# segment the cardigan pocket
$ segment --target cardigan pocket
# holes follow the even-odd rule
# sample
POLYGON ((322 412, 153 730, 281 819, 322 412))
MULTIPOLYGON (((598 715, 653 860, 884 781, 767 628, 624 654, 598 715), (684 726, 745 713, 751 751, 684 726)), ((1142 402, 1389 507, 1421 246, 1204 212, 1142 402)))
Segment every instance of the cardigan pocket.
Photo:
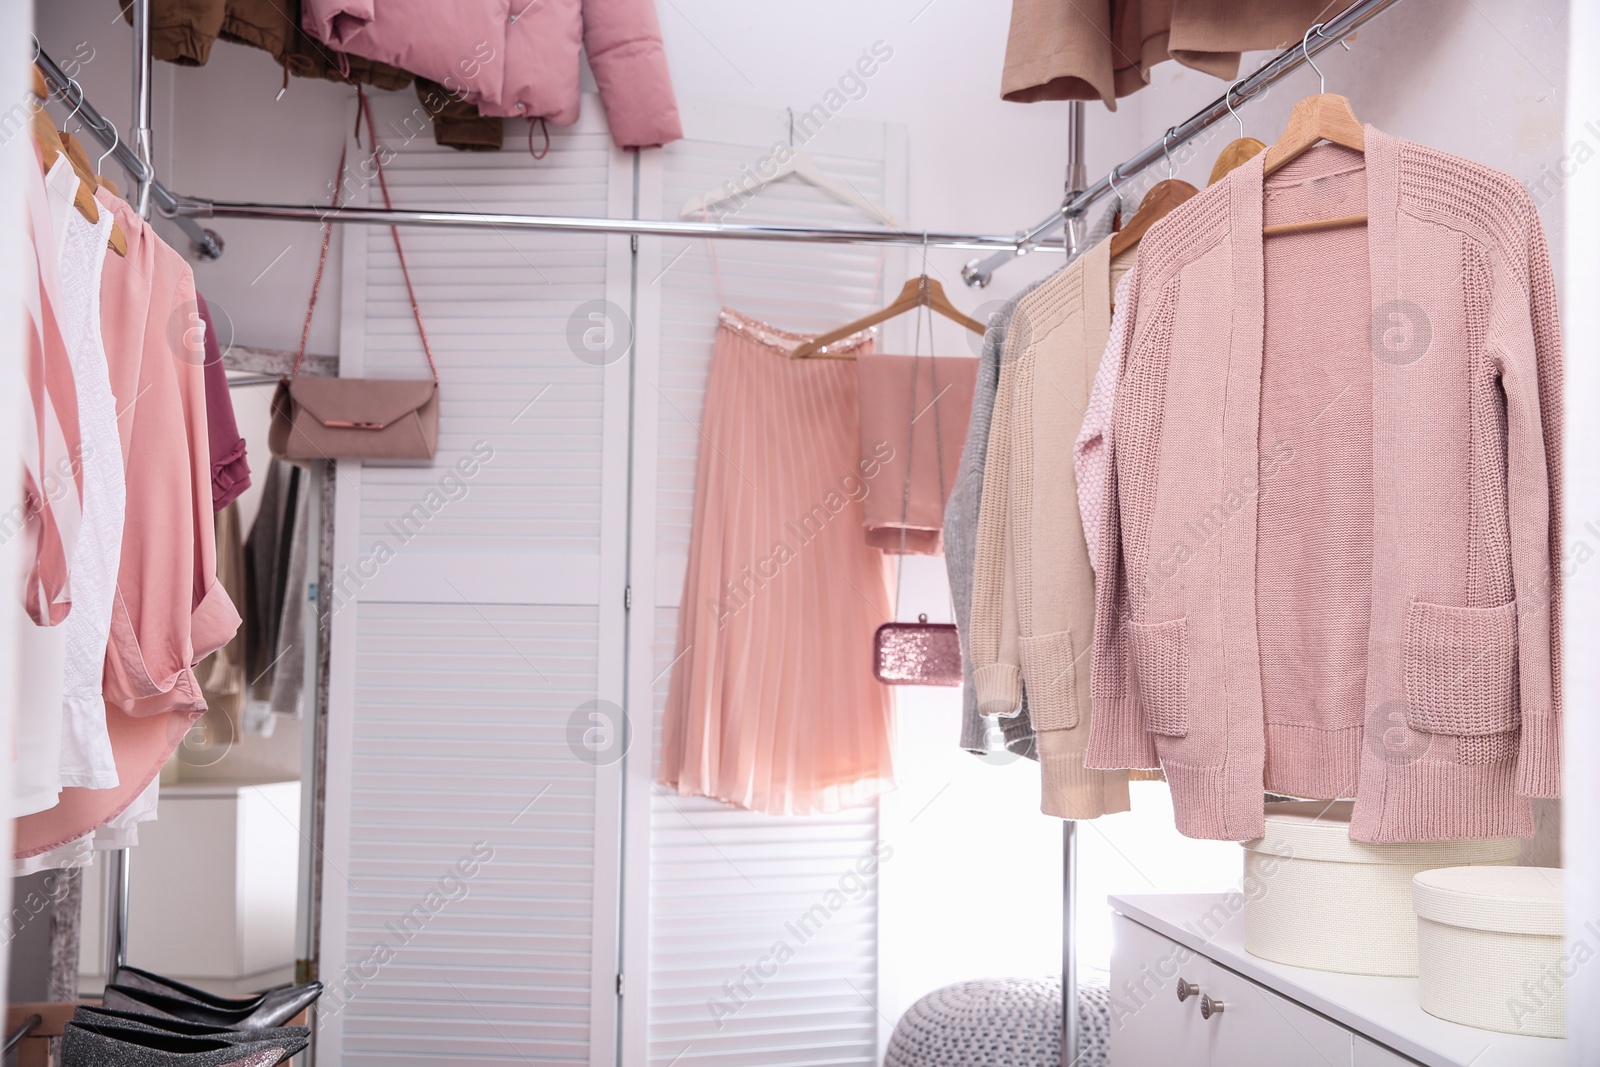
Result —
MULTIPOLYGON (((1455 607, 1413 600, 1407 608, 1404 643, 1407 718, 1411 728, 1428 733, 1478 739, 1511 733, 1519 728, 1517 685, 1517 614, 1515 601, 1493 608, 1455 607)), ((1483 762, 1479 757, 1506 749, 1504 744, 1464 741, 1460 748, 1462 762, 1483 762)))
POLYGON ((1132 641, 1138 693, 1149 730, 1155 734, 1172 737, 1185 737, 1189 729, 1188 702, 1188 668, 1186 616, 1158 623, 1140 623, 1131 621, 1127 624, 1132 641))
POLYGON ((1077 696, 1077 666, 1073 640, 1069 630, 1054 633, 1019 638, 1019 650, 1023 677, 1029 701, 1029 711, 1035 730, 1065 730, 1077 727, 1080 717, 1077 696))

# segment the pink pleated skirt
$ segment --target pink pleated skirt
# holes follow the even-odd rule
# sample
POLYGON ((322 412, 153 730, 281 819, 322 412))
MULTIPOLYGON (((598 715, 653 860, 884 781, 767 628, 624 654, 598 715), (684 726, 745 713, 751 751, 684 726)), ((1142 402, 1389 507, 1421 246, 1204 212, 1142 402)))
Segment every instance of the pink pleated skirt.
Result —
MULTIPOLYGON (((805 339, 725 309, 721 313, 711 361, 697 463, 692 535, 673 670, 664 715, 660 782, 683 795, 703 795, 746 809, 773 814, 823 813, 862 803, 893 786, 893 696, 872 674, 873 635, 891 612, 885 556, 865 540, 863 502, 869 494, 889 492, 880 464, 859 449, 856 369, 850 359, 790 359, 786 353, 805 339)), ((830 346, 831 351, 871 352, 870 333, 830 346)))

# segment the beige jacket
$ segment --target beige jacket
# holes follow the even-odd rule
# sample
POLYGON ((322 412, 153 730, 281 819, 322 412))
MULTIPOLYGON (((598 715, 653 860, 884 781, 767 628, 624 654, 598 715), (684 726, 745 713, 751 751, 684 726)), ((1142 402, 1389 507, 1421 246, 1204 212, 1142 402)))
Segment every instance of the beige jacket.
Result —
POLYGON ((1135 92, 1149 82, 1151 68, 1169 58, 1222 79, 1235 79, 1242 50, 1281 48, 1301 39, 1308 27, 1332 18, 1347 7, 1352 0, 1019 0, 1014 0, 1002 84, 1002 98, 1016 102, 1048 100, 1101 100, 1114 111, 1116 99, 1135 92))
POLYGON ((1113 268, 1107 239, 1020 300, 1010 324, 990 433, 977 538, 971 640, 979 708, 985 715, 1010 715, 1019 707, 1021 684, 1026 684, 1043 775, 1042 812, 1063 818, 1084 819, 1129 809, 1127 774, 1084 769, 1083 756, 1089 733, 1090 654, 1094 621, 1094 581, 1079 513, 1072 450, 1110 329, 1113 268))

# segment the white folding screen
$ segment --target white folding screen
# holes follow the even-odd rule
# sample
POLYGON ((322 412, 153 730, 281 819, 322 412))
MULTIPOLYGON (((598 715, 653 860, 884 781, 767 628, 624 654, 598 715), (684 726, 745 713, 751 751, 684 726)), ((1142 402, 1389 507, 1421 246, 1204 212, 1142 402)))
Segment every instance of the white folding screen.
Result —
MULTIPOLYGON (((904 253, 840 246, 702 242, 559 235, 408 228, 401 237, 443 381, 438 459, 431 467, 338 466, 321 967, 328 990, 316 1056, 320 1065, 532 1063, 610 1065, 875 1064, 879 1045, 876 885, 846 879, 843 906, 830 894, 880 840, 876 805, 822 817, 772 818, 665 793, 651 784, 688 545, 698 433, 717 308, 724 303, 788 329, 823 330, 878 305, 904 274, 904 253), (774 974, 763 963, 787 927, 822 900, 830 913, 774 974), (627 704, 633 744, 611 713, 627 704)), ((398 98, 374 103, 396 204, 564 215, 675 218, 680 205, 759 164, 788 133, 782 112, 686 108, 686 140, 641 158, 612 149, 594 100, 540 162, 517 150, 468 157, 434 147, 398 98)), ((352 226, 345 235, 341 353, 344 376, 419 376, 426 368, 388 229, 352 226)), ((797 134, 825 171, 896 217, 906 214, 903 131, 837 116, 797 134)), ((807 186, 782 181, 725 216, 737 221, 861 226, 875 221, 807 186)), ((370 169, 356 168, 353 203, 381 203, 370 169)))
MULTIPOLYGON (((884 279, 903 278, 903 254, 848 246, 664 240, 641 242, 637 294, 639 348, 635 373, 634 512, 630 570, 636 598, 630 618, 629 713, 651 744, 636 744, 628 758, 625 929, 625 988, 622 1063, 683 1067, 876 1063, 879 1040, 876 885, 851 876, 855 864, 877 848, 879 831, 875 804, 829 816, 769 817, 667 792, 653 782, 689 540, 700 423, 717 311, 723 304, 787 329, 823 331, 884 303, 884 279)), ((686 109, 685 138, 642 162, 639 200, 644 217, 674 218, 685 202, 763 168, 790 136, 785 113, 720 107, 686 109)), ((904 217, 906 180, 903 130, 834 116, 818 130, 813 117, 799 123, 797 139, 827 172, 894 216, 904 217)), ((729 221, 860 226, 876 221, 804 184, 788 179, 729 205, 716 215, 729 221)))
MULTIPOLYGON (((629 373, 587 314, 605 301, 628 305, 631 257, 627 239, 410 228, 401 237, 442 380, 438 456, 430 467, 338 465, 321 964, 326 991, 317 1054, 321 1065, 615 1064, 620 768, 583 745, 594 701, 622 702, 629 373)), ((549 157, 536 161, 512 139, 502 153, 464 155, 436 147, 402 96, 374 102, 391 191, 398 205, 566 215, 626 215, 632 207, 633 161, 612 147, 594 99, 575 128, 553 131, 549 157)), ((345 233, 341 353, 344 376, 417 377, 427 371, 389 229, 351 226, 345 233)), ((369 163, 353 168, 354 203, 381 203, 369 163)))

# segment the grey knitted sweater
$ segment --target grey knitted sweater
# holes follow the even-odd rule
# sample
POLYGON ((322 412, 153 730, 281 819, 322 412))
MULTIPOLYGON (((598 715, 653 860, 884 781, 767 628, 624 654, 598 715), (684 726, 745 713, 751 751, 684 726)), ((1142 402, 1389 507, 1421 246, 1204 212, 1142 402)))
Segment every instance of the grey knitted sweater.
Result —
MULTIPOLYGON (((990 318, 979 363, 968 434, 944 517, 943 540, 963 663, 963 710, 960 746, 979 755, 988 751, 987 725, 978 708, 970 646, 970 628, 977 528, 990 429, 1007 330, 1017 303, 1041 283, 1042 279, 1019 293, 990 318)), ((1032 726, 1025 691, 1019 714, 1000 720, 1006 749, 1036 759, 1032 726)), ((1093 246, 1111 233, 1117 209, 1115 200, 1093 225, 1079 247, 1079 252, 1093 246)))

